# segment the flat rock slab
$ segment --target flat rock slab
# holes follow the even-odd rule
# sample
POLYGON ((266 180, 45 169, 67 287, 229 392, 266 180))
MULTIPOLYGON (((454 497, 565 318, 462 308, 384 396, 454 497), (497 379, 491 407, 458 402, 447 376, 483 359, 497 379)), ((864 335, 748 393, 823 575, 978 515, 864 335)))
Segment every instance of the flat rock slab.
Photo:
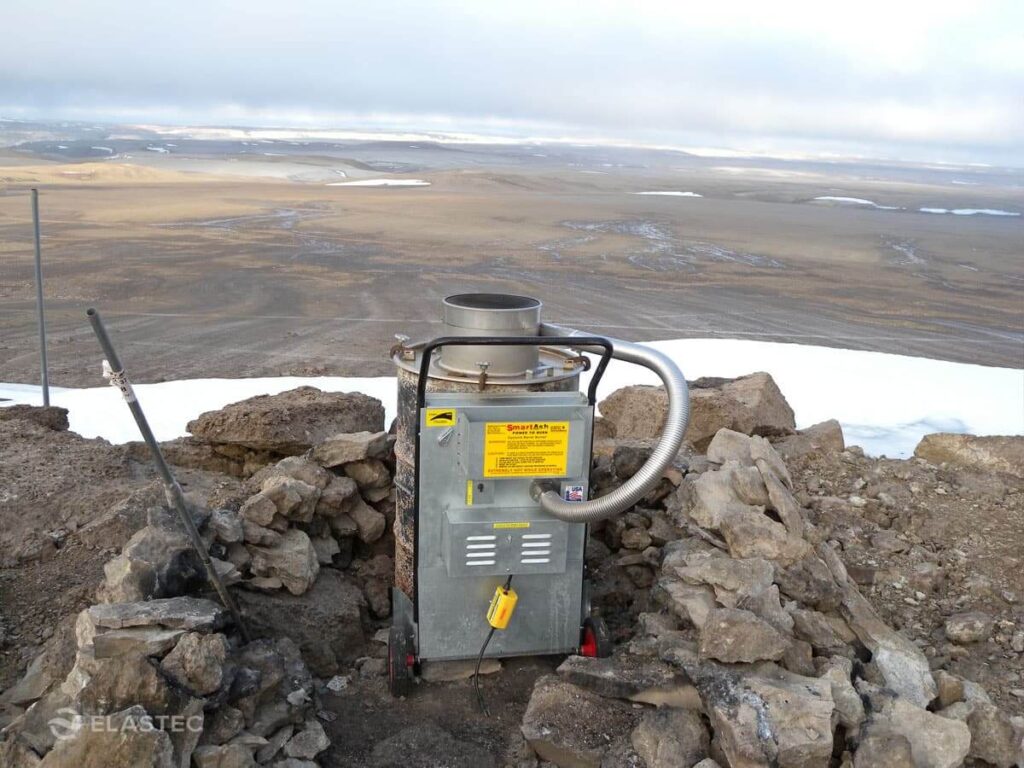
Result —
POLYGON ((644 712, 630 703, 605 698, 554 676, 545 676, 537 680, 522 722, 521 730, 525 739, 540 758, 560 766, 572 766, 576 768, 600 768, 604 757, 623 745, 644 712))
POLYGON ((147 656, 156 656, 172 649, 178 641, 185 633, 185 629, 168 629, 157 627, 134 627, 125 629, 113 630, 95 636, 93 640, 95 658, 100 659, 132 654, 139 654, 147 656))
MULTIPOLYGON (((475 674, 476 660, 457 660, 455 661, 442 661, 424 662, 422 666, 421 677, 425 682, 445 682, 462 680, 471 678, 475 674)), ((497 659, 483 659, 480 668, 480 675, 487 675, 499 672, 502 668, 501 662, 497 659)))
POLYGON ((232 404, 220 410, 203 413, 187 425, 189 433, 205 442, 238 445, 246 448, 288 454, 302 453, 325 440, 341 433, 371 432, 378 433, 384 430, 384 410, 380 401, 360 393, 327 393, 313 387, 306 386, 271 396, 258 396, 232 404))
POLYGON ((141 602, 125 603, 97 604, 88 609, 89 616, 95 626, 110 629, 122 629, 131 627, 160 626, 167 628, 200 631, 211 631, 223 627, 227 615, 219 604, 206 599, 189 597, 176 597, 141 602))
POLYGON ((685 675, 663 661, 622 654, 607 658, 591 658, 579 656, 569 656, 555 671, 568 682, 602 696, 646 703, 659 704, 671 703, 676 706, 699 708, 700 703, 695 690, 685 675))

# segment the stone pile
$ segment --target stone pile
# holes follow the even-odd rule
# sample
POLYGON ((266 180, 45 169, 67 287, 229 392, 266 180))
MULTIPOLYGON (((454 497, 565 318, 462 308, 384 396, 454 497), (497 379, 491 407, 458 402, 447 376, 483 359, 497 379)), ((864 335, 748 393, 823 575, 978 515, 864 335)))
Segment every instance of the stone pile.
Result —
MULTIPOLYGON (((656 490, 631 512, 594 529, 587 556, 597 582, 595 598, 621 641, 611 659, 571 658, 537 684, 522 723, 522 734, 540 759, 561 766, 731 767, 776 766, 783 768, 898 766, 902 768, 950 768, 961 765, 1024 766, 1024 720, 994 706, 979 685, 933 668, 918 646, 882 621, 844 567, 839 542, 826 538, 796 497, 785 461, 766 438, 722 427, 704 444, 704 454, 682 454, 656 490)), ((636 471, 649 452, 649 440, 642 434, 598 443, 595 488, 605 493, 636 471)), ((749 425, 770 418, 747 418, 748 431, 770 433, 787 456, 844 449, 840 428, 832 421, 799 433, 778 423, 770 430, 749 425)), ((635 389, 616 393, 617 407, 601 411, 612 423, 605 432, 621 435, 619 419, 625 419, 628 435, 639 433, 637 414, 648 414, 657 393, 635 389)), ((946 633, 965 642, 992 629, 982 615, 951 619, 946 633)))
MULTIPOLYGON (((367 612, 380 619, 389 616, 392 572, 387 512, 393 505, 391 439, 384 431, 381 403, 361 395, 330 395, 303 387, 279 396, 253 399, 201 417, 189 426, 223 457, 244 457, 245 495, 223 508, 209 510, 199 498, 189 498, 193 520, 223 581, 232 589, 252 634, 261 638, 245 645, 218 603, 196 595, 210 591, 203 566, 172 509, 151 507, 146 523, 104 567, 105 578, 96 595, 100 602, 80 614, 75 625, 74 660, 66 677, 56 677, 46 669, 47 654, 40 655, 23 680, 4 694, 4 704, 24 710, 5 730, 0 747, 0 766, 153 766, 159 768, 230 768, 263 765, 279 768, 313 768, 330 741, 314 713, 315 691, 312 674, 328 678, 364 652, 367 612)), ((210 457, 193 451, 190 458, 209 470, 210 457)))

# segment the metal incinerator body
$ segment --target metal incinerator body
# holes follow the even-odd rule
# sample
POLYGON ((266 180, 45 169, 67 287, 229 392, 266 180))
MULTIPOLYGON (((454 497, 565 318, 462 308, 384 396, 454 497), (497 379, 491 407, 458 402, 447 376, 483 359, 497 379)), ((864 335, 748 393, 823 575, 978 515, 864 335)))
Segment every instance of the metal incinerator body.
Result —
POLYGON ((584 558, 588 524, 627 511, 656 483, 679 449, 688 416, 686 381, 671 361, 647 347, 540 323, 541 302, 529 297, 498 294, 461 294, 444 299, 444 335, 415 343, 402 336, 391 352, 398 369, 396 585, 393 595, 393 624, 389 639, 389 677, 393 694, 406 694, 420 661, 579 653, 602 656, 611 651, 610 638, 601 619, 591 616, 584 558), (589 482, 597 385, 612 357, 649 368, 660 376, 669 395, 669 410, 661 441, 638 474, 606 496, 591 501, 589 482), (580 391, 581 375, 592 368, 586 392, 580 391))

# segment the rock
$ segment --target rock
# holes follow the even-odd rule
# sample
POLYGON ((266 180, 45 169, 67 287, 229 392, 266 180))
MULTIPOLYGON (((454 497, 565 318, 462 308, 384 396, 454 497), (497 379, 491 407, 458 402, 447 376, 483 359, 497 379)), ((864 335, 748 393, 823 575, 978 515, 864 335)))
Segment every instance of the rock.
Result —
POLYGON ((206 577, 201 561, 184 532, 147 525, 135 533, 125 545, 121 554, 104 565, 106 579, 100 590, 100 597, 105 602, 134 602, 155 597, 164 598, 185 594, 205 583, 206 577))
POLYGON ((258 396, 227 406, 221 410, 204 413, 187 425, 188 432, 207 443, 224 443, 283 454, 298 455, 338 433, 378 432, 384 429, 384 408, 378 400, 359 393, 325 393, 312 387, 306 386, 271 396, 258 396))
POLYGON ((832 696, 840 723, 846 730, 848 734, 857 733, 859 728, 865 717, 865 710, 863 702, 851 681, 853 663, 848 659, 841 656, 834 656, 823 661, 820 677, 830 683, 832 696))
POLYGON ((1022 752, 1022 738, 1016 734, 1009 715, 991 704, 977 703, 966 720, 971 734, 970 757, 981 760, 998 768, 1010 768, 1018 763, 1024 756, 1022 752))
POLYGON ((195 768, 255 768, 256 764, 251 750, 242 745, 234 744, 201 746, 194 750, 192 757, 195 768))
POLYGON ((351 506, 357 497, 358 487, 353 479, 348 477, 333 476, 331 481, 322 492, 314 512, 324 517, 331 518, 344 514, 351 506))
POLYGON ((229 705, 223 705, 212 714, 205 725, 201 739, 201 743, 211 745, 219 745, 224 744, 240 733, 245 728, 245 721, 243 713, 238 709, 229 705))
POLYGON ((862 739, 854 758, 854 768, 916 768, 912 754, 910 742, 903 736, 899 734, 886 734, 882 735, 870 734, 862 739))
POLYGON ((255 756, 258 763, 262 764, 267 763, 279 754, 285 745, 290 739, 295 729, 293 725, 287 725, 274 732, 272 736, 267 740, 267 744, 258 749, 255 756))
POLYGON ((726 607, 736 607, 738 600, 758 595, 768 589, 772 584, 774 570, 770 562, 761 558, 738 559, 692 554, 685 557, 686 566, 674 568, 677 575, 685 581, 692 584, 708 584, 714 588, 716 597, 726 607))
POLYGON ((239 513, 243 519, 256 525, 265 527, 270 524, 277 512, 277 506, 272 498, 268 494, 260 492, 252 496, 241 506, 239 513))
MULTIPOLYGON (((747 435, 788 434, 795 430, 794 413, 768 373, 756 373, 727 382, 719 388, 693 387, 690 392, 690 419, 685 439, 698 450, 704 450, 718 431, 724 427, 747 435)), ((617 435, 622 436, 618 422, 616 422, 617 435)), ((600 409, 605 413, 605 407, 603 402, 600 409)))
POLYGON ((337 467, 352 462, 370 458, 378 458, 386 454, 389 447, 388 433, 382 431, 373 433, 363 432, 344 434, 338 434, 328 438, 314 448, 311 455, 313 460, 325 467, 337 467))
POLYGON ((137 766, 149 768, 173 768, 177 765, 171 740, 167 732, 155 728, 144 707, 135 705, 110 715, 109 728, 100 729, 78 728, 67 738, 57 740, 53 748, 39 764, 40 768, 133 768, 137 766))
POLYGON ((160 669, 169 679, 201 696, 210 695, 220 688, 223 678, 223 667, 227 654, 228 647, 225 637, 220 634, 202 634, 191 632, 182 637, 174 648, 161 662, 160 669))
POLYGON ((0 409, 0 422, 19 419, 27 420, 53 431, 67 431, 69 427, 68 414, 68 409, 55 406, 35 406, 23 404, 15 404, 0 409))
POLYGON ((305 532, 291 527, 281 537, 279 543, 271 547, 250 546, 249 551, 252 556, 251 571, 258 576, 267 576, 279 579, 287 590, 294 595, 300 595, 307 591, 315 582, 320 569, 319 562, 311 541, 305 532))
POLYGON ((159 656, 174 647, 185 631, 181 629, 165 629, 157 627, 135 627, 126 629, 114 630, 98 634, 92 639, 95 659, 101 659, 134 654, 148 656, 159 656))
POLYGON ((612 699, 606 699, 553 676, 543 676, 537 680, 522 721, 521 731, 525 739, 540 758, 560 766, 572 766, 576 768, 601 768, 603 757, 619 739, 625 740, 625 735, 631 732, 640 719, 640 714, 632 705, 612 699))
POLYGON ((490 749, 465 739, 457 739, 436 724, 429 722, 423 722, 403 729, 374 745, 366 768, 439 768, 439 764, 447 768, 497 768, 498 764, 490 749))
POLYGON ((16 684, 4 691, 0 697, 0 703, 26 706, 42 697, 55 681, 50 671, 47 667, 46 653, 39 653, 29 665, 25 673, 16 684))
POLYGON ((1000 472, 1024 478, 1024 436, 977 436, 960 434, 938 433, 924 436, 915 449, 914 455, 935 464, 949 464, 985 472, 1000 472))
POLYGON ((706 757, 710 741, 706 728, 698 714, 684 710, 666 708, 647 712, 633 731, 630 738, 633 747, 643 760, 648 768, 691 768, 706 757))
POLYGON ((724 464, 732 460, 742 466, 753 467, 753 461, 750 451, 750 437, 743 433, 727 428, 722 428, 717 431, 707 447, 707 457, 709 461, 719 464, 724 464))
POLYGON ((718 530, 722 522, 734 509, 743 510, 752 510, 756 508, 745 505, 738 501, 732 478, 733 469, 729 467, 718 471, 704 472, 688 486, 691 491, 688 512, 689 518, 705 529, 718 530))
POLYGON ((324 536, 311 538, 312 545, 316 554, 318 562, 322 565, 331 565, 335 555, 340 554, 340 547, 336 539, 331 536, 324 536))
MULTIPOLYGON (((288 476, 274 475, 264 480, 260 491, 274 503, 277 514, 292 520, 300 522, 311 522, 320 494, 319 489, 315 486, 288 476)), ((271 525, 273 520, 265 525, 271 525)))
POLYGON ((786 459, 791 460, 812 454, 827 453, 841 453, 846 447, 841 425, 833 419, 812 426, 800 431, 795 435, 787 436, 775 441, 772 446, 786 459))
POLYGON ((364 542, 371 543, 380 539, 386 529, 386 520, 385 516, 365 503, 362 499, 357 497, 355 502, 347 514, 355 524, 358 532, 359 539, 364 542))
POLYGON ((954 768, 961 765, 968 754, 971 743, 971 732, 965 723, 933 714, 899 696, 884 703, 881 709, 873 714, 865 732, 869 735, 902 735, 910 743, 914 766, 921 768, 954 768))
POLYGON ((628 528, 622 533, 621 542, 623 548, 641 552, 651 545, 651 536, 645 528, 628 528))
POLYGON ((326 488, 334 476, 317 463, 303 456, 288 456, 275 464, 263 468, 250 478, 249 485, 255 487, 261 487, 269 479, 273 477, 286 477, 294 479, 321 490, 326 488))
POLYGON ((780 660, 788 647, 788 640, 773 627, 749 611, 721 607, 711 612, 701 629, 699 651, 701 658, 710 658, 725 662, 739 662, 750 663, 760 660, 780 660))
POLYGON ((668 578, 664 577, 658 581, 657 589, 660 594, 664 595, 663 602, 668 607, 681 619, 688 622, 696 628, 702 627, 706 621, 708 616, 716 607, 715 592, 707 586, 693 586, 679 579, 668 578))
POLYGON ((784 567, 804 558, 811 552, 810 545, 803 539, 790 534, 783 525, 774 521, 759 511, 743 511, 729 514, 724 517, 720 525, 721 532, 729 548, 729 553, 735 558, 763 558, 774 561, 784 567))
POLYGON ((361 491, 386 488, 390 485, 391 477, 386 465, 378 459, 366 459, 361 461, 346 464, 343 469, 346 475, 354 480, 361 491))
POLYGON ((938 693, 938 703, 939 709, 944 709, 956 703, 964 700, 964 684, 963 680, 942 670, 938 670, 934 675, 938 693))
POLYGON ((631 386, 617 390, 599 404, 599 408, 603 418, 612 425, 617 439, 626 438, 656 438, 661 434, 667 412, 667 397, 663 387, 645 386, 631 386))
POLYGON ((337 673, 341 661, 353 661, 365 652, 365 638, 363 628, 365 601, 360 589, 349 576, 335 569, 323 569, 315 583, 309 591, 300 596, 280 592, 260 593, 241 590, 236 594, 240 609, 246 617, 254 634, 258 636, 291 636, 298 645, 304 659, 314 673, 321 677, 329 677, 337 673))
POLYGON ((842 592, 824 561, 813 555, 811 555, 779 571, 776 575, 776 580, 784 594, 800 603, 823 612, 830 612, 838 609, 842 599, 842 592))
POLYGON ((881 674, 887 687, 920 708, 926 707, 936 696, 936 686, 926 657, 912 642, 886 625, 849 579, 841 560, 828 543, 823 543, 818 549, 819 554, 827 565, 842 593, 841 614, 857 637, 872 653, 872 662, 881 674))
POLYGON ((820 654, 840 653, 856 640, 856 636, 840 617, 828 616, 817 611, 805 610, 793 607, 789 612, 793 619, 793 632, 796 637, 808 642, 820 654))
MULTIPOLYGON (((275 546, 281 542, 281 534, 268 528, 261 526, 246 519, 242 519, 243 539, 246 544, 250 544, 266 546, 275 546)), ((251 562, 251 556, 246 549, 250 564, 251 562)))
POLYGON ((182 724, 179 729, 171 731, 170 737, 175 763, 180 768, 187 768, 190 756, 201 734, 203 721, 203 699, 193 697, 173 686, 160 674, 154 662, 146 657, 135 655, 101 661, 79 695, 81 713, 87 715, 109 715, 135 705, 141 706, 149 716, 155 718, 172 717, 182 724))
MULTIPOLYGON (((427 662, 423 664, 420 677, 427 682, 449 682, 469 679, 474 676, 476 667, 476 660, 468 660, 440 661, 427 662)), ((501 671, 503 665, 499 659, 485 659, 481 662, 479 674, 483 676, 497 673, 501 671)))
POLYGON ((134 603, 98 604, 87 609, 89 619, 97 628, 118 629, 143 626, 161 626, 167 628, 200 631, 213 631, 223 627, 226 617, 225 612, 217 603, 205 599, 190 597, 176 597, 134 603))
POLYGON ((242 521, 238 513, 223 509, 213 510, 209 523, 210 529, 218 540, 225 544, 240 543, 243 539, 242 521))
POLYGON ((655 705, 697 709, 700 705, 695 690, 688 680, 675 669, 664 662, 617 652, 611 658, 591 658, 579 656, 569 656, 556 670, 558 675, 574 685, 591 691, 601 696, 655 705))
POLYGON ((330 741, 323 728, 317 720, 311 719, 305 722, 303 730, 293 736, 284 746, 284 754, 290 757, 305 759, 314 759, 316 755, 330 747, 330 741))
POLYGON ((763 480, 767 490, 769 508, 775 510, 789 533, 800 538, 804 535, 806 524, 802 509, 790 491, 776 476, 773 472, 768 472, 763 475, 763 480))
POLYGON ((735 767, 772 766, 803 768, 828 765, 833 746, 832 731, 833 703, 829 681, 801 676, 764 666, 764 674, 741 674, 714 664, 683 660, 684 668, 699 690, 715 736, 711 750, 721 764, 735 767))
POLYGON ((953 642, 960 644, 969 644, 987 640, 991 635, 994 622, 990 615, 980 612, 970 612, 953 615, 947 618, 944 627, 946 637, 953 642))

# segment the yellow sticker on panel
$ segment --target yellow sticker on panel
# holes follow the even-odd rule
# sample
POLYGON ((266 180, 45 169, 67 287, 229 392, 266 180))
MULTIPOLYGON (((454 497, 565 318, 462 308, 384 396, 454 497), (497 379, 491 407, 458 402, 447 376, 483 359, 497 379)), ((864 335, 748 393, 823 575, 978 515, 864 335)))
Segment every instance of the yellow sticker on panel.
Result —
POLYGON ((557 477, 566 476, 569 444, 569 421, 557 422, 488 422, 485 428, 484 451, 484 477, 557 477))
POLYGON ((453 426, 456 421, 456 410, 452 408, 431 408, 426 410, 425 419, 425 423, 427 427, 440 427, 453 426))

